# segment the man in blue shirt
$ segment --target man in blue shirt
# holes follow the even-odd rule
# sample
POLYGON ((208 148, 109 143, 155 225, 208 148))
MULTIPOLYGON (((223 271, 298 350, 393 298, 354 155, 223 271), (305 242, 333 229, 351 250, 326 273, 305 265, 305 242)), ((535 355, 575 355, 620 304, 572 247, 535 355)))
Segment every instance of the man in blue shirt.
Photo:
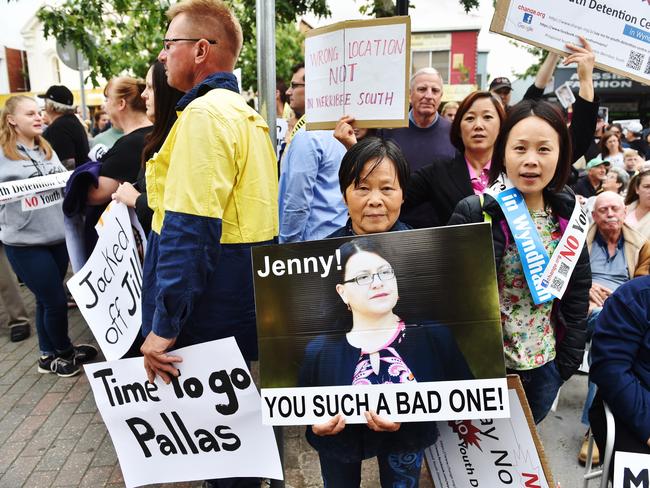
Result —
MULTIPOLYGON (((346 151, 344 146, 334 138, 333 131, 305 131, 303 116, 297 123, 281 163, 279 189, 279 208, 280 230, 279 239, 281 243, 323 239, 346 223, 347 210, 339 188, 338 173, 341 161, 346 151)), ((305 69, 301 66, 294 72, 288 93, 291 107, 298 114, 305 114, 305 69)))

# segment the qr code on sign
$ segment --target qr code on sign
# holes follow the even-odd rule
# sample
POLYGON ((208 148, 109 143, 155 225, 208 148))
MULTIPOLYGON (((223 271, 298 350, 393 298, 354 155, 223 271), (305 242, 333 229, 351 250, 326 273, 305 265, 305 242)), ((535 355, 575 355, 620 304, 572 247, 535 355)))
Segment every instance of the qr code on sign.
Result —
POLYGON ((569 270, 569 266, 568 265, 564 263, 560 263, 560 265, 558 271, 559 274, 565 277, 567 276, 569 270))
POLYGON ((644 71, 644 74, 650 74, 650 58, 649 58, 644 71))
POLYGON ((629 57, 626 67, 637 71, 641 70, 645 56, 644 54, 636 51, 632 50, 629 57))
POLYGON ((551 284, 550 288, 557 290, 560 290, 562 287, 565 281, 558 277, 554 278, 551 284))

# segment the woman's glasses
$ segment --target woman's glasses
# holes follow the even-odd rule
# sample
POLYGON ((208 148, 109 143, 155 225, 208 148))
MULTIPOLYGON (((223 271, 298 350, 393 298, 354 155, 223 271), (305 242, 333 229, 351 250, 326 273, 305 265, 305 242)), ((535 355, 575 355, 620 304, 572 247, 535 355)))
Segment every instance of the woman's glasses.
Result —
POLYGON ((379 269, 376 273, 364 273, 360 274, 353 278, 345 281, 342 283, 349 283, 354 281, 359 286, 366 286, 371 284, 376 276, 382 281, 388 281, 395 278, 395 274, 393 268, 388 266, 379 269))

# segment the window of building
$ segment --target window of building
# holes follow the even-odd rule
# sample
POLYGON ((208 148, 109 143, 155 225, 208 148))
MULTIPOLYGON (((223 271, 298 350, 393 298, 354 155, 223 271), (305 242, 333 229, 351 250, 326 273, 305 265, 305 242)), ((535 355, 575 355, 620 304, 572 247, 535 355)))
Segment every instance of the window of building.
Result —
POLYGON ((448 51, 416 51, 412 53, 412 73, 414 73, 418 70, 425 67, 433 67, 440 73, 443 79, 443 83, 449 83, 450 59, 450 52, 448 51))

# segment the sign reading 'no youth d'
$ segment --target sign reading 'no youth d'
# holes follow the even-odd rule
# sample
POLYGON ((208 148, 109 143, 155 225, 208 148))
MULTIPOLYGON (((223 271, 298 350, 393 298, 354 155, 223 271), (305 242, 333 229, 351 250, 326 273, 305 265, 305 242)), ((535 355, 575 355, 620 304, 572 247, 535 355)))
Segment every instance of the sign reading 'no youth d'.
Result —
POLYGON ((408 125, 408 81, 410 65, 410 17, 393 17, 385 19, 341 22, 307 32, 305 43, 305 101, 307 129, 333 129, 340 118, 345 114, 355 116, 357 127, 404 127, 408 125))
POLYGON ((642 83, 650 85, 650 5, 647 1, 607 2, 599 0, 562 0, 551 2, 547 0, 498 0, 490 30, 559 53, 567 53, 566 43, 579 44, 578 35, 585 37, 592 47, 596 58, 596 65, 601 68, 633 79, 642 83))

